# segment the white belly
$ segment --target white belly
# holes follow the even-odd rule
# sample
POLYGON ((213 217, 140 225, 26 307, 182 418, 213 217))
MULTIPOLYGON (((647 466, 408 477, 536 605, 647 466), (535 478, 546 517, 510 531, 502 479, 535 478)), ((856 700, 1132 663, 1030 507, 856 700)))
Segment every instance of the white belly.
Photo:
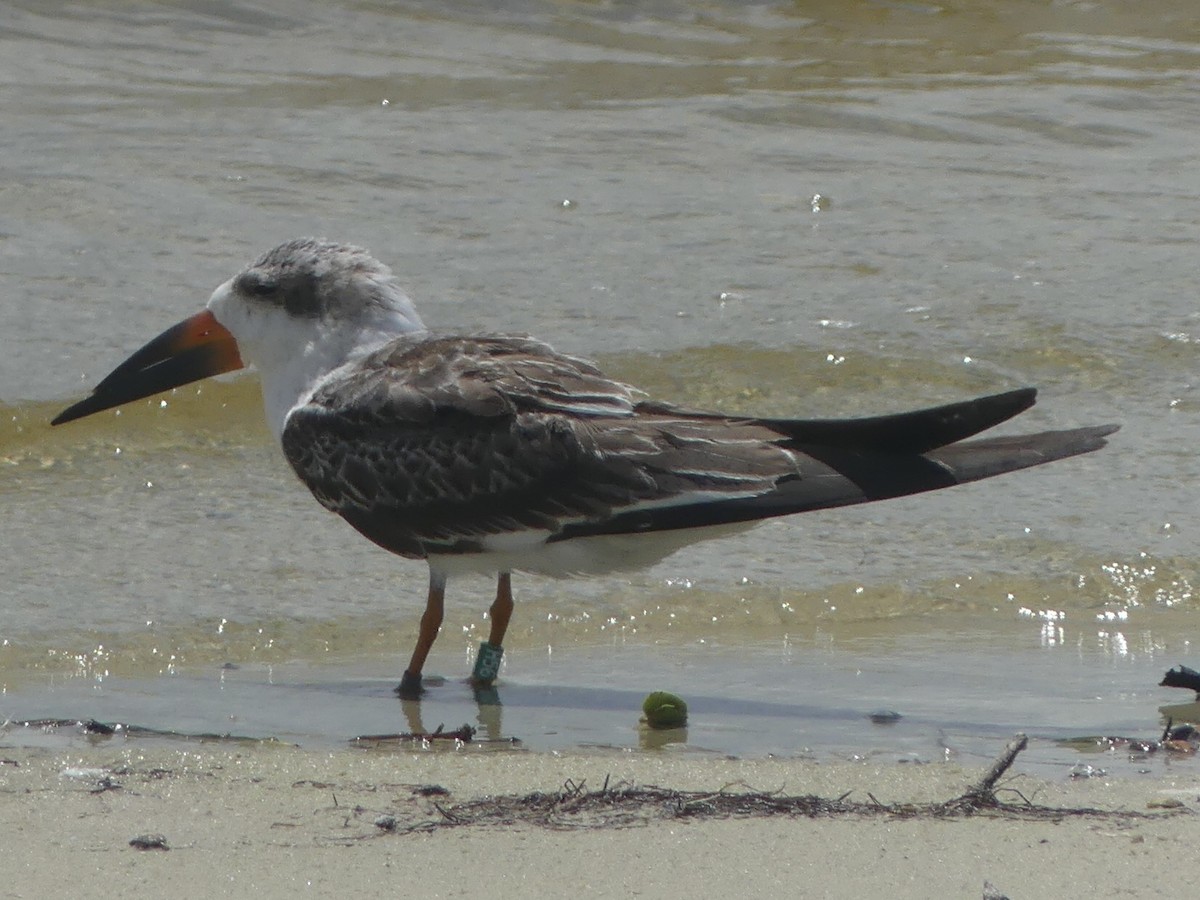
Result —
POLYGON ((678 550, 697 542, 739 533, 755 526, 755 521, 707 527, 635 534, 607 535, 581 538, 545 544, 546 532, 526 532, 487 539, 483 553, 431 555, 428 560, 431 570, 449 577, 460 574, 493 574, 503 571, 516 571, 555 577, 598 575, 644 568, 659 562, 678 550))

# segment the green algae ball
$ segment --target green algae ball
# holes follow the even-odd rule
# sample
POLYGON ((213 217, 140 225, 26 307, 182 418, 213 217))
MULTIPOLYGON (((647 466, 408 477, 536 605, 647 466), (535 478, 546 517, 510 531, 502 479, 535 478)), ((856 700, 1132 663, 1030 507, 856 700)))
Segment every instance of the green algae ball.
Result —
POLYGON ((643 712, 647 723, 650 727, 659 729, 676 728, 684 726, 687 720, 687 705, 681 698, 674 694, 663 691, 657 691, 649 694, 643 702, 643 712))

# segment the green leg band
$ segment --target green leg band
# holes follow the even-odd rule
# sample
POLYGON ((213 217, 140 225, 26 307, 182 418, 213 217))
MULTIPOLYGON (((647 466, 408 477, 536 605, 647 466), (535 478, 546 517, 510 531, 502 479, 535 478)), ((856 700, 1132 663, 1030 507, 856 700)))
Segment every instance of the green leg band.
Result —
POLYGON ((477 684, 491 684, 498 675, 503 652, 502 647, 486 642, 481 642, 472 674, 472 680, 477 684))

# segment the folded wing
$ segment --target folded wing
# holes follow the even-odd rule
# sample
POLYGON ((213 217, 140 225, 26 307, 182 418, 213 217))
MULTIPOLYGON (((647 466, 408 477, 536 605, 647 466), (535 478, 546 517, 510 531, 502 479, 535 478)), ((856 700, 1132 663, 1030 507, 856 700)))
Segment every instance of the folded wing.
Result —
POLYGON ((1032 406, 1036 392, 1027 389, 909 413, 849 420, 746 419, 691 411, 640 399, 634 390, 601 374, 595 367, 527 338, 417 338, 401 339, 329 379, 289 415, 282 438, 286 457, 318 499, 379 545, 406 556, 479 551, 489 537, 521 531, 551 543, 571 538, 721 525, 881 499, 954 485, 1098 449, 1115 426, 964 441, 1032 406))

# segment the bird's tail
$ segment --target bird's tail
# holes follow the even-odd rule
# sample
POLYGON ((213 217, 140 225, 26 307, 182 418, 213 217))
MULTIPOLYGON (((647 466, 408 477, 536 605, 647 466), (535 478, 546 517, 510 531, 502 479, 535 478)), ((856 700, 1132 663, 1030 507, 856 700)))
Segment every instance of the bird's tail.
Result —
POLYGON ((979 439, 952 444, 927 453, 926 457, 945 466, 959 484, 977 480, 1098 450, 1106 445, 1106 437, 1118 430, 1119 426, 1110 424, 1067 430, 979 439))
MULTIPOLYGON (((1031 388, 944 406, 894 415, 850 420, 802 420, 752 419, 738 424, 764 427, 780 436, 777 445, 791 451, 794 470, 776 479, 772 489, 749 494, 732 491, 727 499, 715 499, 710 488, 698 500, 640 506, 600 520, 569 523, 553 540, 604 534, 659 531, 731 524, 905 496, 963 484, 1098 450, 1120 426, 1102 425, 1067 430, 984 438, 972 436, 1029 408, 1036 396, 1031 388)), ((719 417, 709 414, 687 414, 694 420, 719 417)))
POLYGON ((797 503, 794 511, 888 499, 967 483, 1093 451, 1106 445, 1105 437, 1118 429, 1114 424, 1068 430, 1016 435, 959 442, 918 454, 882 452, 874 449, 803 445, 797 449, 826 468, 825 472, 810 472, 807 485, 781 485, 776 501, 784 504, 797 503))

